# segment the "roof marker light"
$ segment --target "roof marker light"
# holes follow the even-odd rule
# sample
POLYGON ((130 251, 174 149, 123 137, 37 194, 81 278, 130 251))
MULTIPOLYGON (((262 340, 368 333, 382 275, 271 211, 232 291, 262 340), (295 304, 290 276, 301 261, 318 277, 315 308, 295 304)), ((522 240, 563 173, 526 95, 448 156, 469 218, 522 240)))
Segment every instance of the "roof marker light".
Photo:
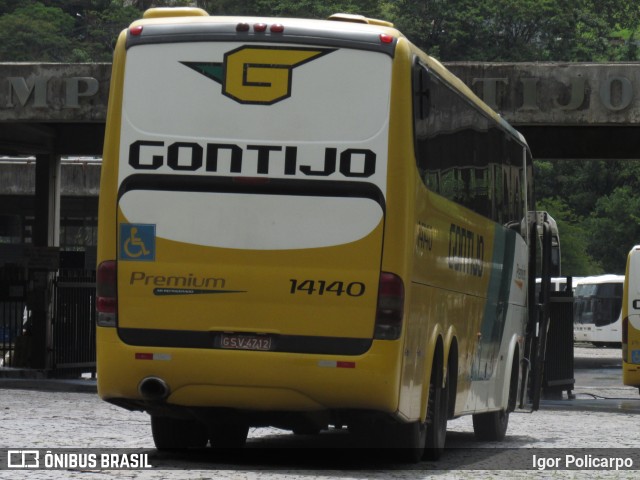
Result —
POLYGON ((236 27, 236 31, 239 32, 248 32, 250 29, 250 25, 247 23, 238 23, 238 25, 236 27))
POLYGON ((258 33, 261 33, 266 32, 267 28, 267 24, 263 23, 258 23, 254 25, 254 31, 258 33))
POLYGON ((382 33, 379 37, 381 42, 387 44, 389 44, 393 42, 394 37, 390 35, 382 33))
POLYGON ((281 24, 273 24, 272 26, 271 24, 270 31, 273 33, 282 33, 284 30, 284 26, 281 24))
POLYGON ((136 25, 138 26, 134 26, 130 27, 129 31, 131 35, 137 36, 141 35, 141 34, 143 30, 143 26, 141 25, 136 25))

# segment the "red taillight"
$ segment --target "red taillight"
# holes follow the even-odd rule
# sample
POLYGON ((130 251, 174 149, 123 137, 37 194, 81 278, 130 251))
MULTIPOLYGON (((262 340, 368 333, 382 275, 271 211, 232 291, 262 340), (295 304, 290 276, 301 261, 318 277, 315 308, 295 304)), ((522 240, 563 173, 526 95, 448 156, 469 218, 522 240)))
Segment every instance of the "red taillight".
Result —
POLYGON ((265 23, 258 23, 254 24, 254 32, 261 33, 266 32, 267 28, 267 24, 265 23))
POLYGON ((250 29, 250 25, 247 23, 239 23, 238 25, 237 23, 236 30, 238 32, 248 32, 250 29))
POLYGON ((379 37, 381 42, 385 44, 389 44, 393 42, 394 37, 390 35, 386 34, 380 34, 379 37))
POLYGON ((98 313, 115 313, 117 306, 117 302, 115 298, 109 297, 98 297, 96 304, 98 313))
POLYGON ((385 272, 381 272, 379 284, 376 318, 374 336, 375 339, 395 340, 399 338, 401 333, 404 308, 404 287, 402 279, 396 274, 385 272))
POLYGON ((131 35, 137 36, 141 35, 141 34, 143 30, 143 26, 139 25, 138 26, 134 26, 130 27, 129 31, 131 35))
POLYGON ((116 326, 117 304, 117 285, 116 260, 109 260, 103 262, 98 266, 96 280, 96 290, 97 294, 96 307, 98 315, 97 322, 100 326, 116 326))

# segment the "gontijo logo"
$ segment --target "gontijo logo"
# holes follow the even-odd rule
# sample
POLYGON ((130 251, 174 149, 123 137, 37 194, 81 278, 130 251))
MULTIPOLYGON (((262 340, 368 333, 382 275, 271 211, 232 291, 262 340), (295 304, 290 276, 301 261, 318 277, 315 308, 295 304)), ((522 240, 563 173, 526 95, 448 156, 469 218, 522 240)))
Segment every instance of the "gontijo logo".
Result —
POLYGON ((336 50, 333 49, 290 47, 242 46, 225 54, 223 63, 203 62, 180 62, 186 66, 222 85, 222 93, 240 103, 251 104, 272 105, 291 96, 293 69, 336 50))

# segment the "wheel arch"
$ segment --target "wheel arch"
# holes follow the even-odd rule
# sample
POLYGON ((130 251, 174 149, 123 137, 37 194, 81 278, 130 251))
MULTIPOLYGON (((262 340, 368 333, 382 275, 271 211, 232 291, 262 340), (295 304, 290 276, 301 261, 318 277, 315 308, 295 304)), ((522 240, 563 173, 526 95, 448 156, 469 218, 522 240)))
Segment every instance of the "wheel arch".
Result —
POLYGON ((448 403, 448 410, 447 414, 449 419, 455 418, 455 408, 457 393, 459 354, 458 340, 456 336, 452 336, 449 343, 449 347, 447 357, 447 364, 449 385, 447 385, 448 403))
POLYGON ((500 405, 508 411, 512 411, 515 408, 515 404, 517 400, 517 392, 519 391, 520 377, 520 344, 518 335, 514 335, 511 339, 505 364, 505 368, 504 381, 502 385, 502 392, 500 405), (514 391, 512 390, 515 389, 516 398, 512 398, 510 403, 510 393, 514 391), (515 380, 515 386, 513 383, 515 380))
POLYGON ((427 347, 427 352, 425 356, 425 361, 426 367, 424 370, 424 376, 422 384, 422 400, 421 404, 420 417, 422 421, 426 421, 427 407, 429 399, 429 386, 431 378, 431 374, 434 368, 441 370, 441 378, 443 378, 445 348, 443 336, 440 328, 436 327, 434 330, 427 347))

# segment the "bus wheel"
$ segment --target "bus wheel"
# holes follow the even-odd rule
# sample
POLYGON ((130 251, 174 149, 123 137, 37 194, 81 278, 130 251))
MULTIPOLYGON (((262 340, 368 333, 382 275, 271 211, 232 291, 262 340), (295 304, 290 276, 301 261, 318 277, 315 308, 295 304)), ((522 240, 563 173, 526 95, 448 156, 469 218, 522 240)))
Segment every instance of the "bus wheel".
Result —
POLYGON ((154 444, 158 450, 170 450, 192 448, 205 448, 208 440, 206 427, 198 421, 151 415, 151 427, 154 444))
POLYGON ((502 441, 505 437, 508 425, 509 415, 505 410, 498 411, 472 415, 473 422, 474 434, 478 440, 493 441, 502 441))
POLYGON ((443 388, 443 371, 435 362, 431 374, 429 389, 429 397, 427 409, 426 442, 426 447, 424 453, 424 458, 431 460, 438 460, 441 456, 444 449, 446 436, 448 412, 448 393, 450 374, 450 369, 447 367, 447 377, 443 388))
POLYGON ((384 445, 389 447, 394 460, 410 463, 418 463, 422 458, 424 453, 426 442, 426 424, 419 421, 408 423, 394 423, 390 428, 384 429, 384 438, 381 439, 384 445))
POLYGON ((247 439, 249 427, 243 423, 231 423, 229 424, 215 424, 210 427, 209 438, 213 448, 243 448, 247 439))

